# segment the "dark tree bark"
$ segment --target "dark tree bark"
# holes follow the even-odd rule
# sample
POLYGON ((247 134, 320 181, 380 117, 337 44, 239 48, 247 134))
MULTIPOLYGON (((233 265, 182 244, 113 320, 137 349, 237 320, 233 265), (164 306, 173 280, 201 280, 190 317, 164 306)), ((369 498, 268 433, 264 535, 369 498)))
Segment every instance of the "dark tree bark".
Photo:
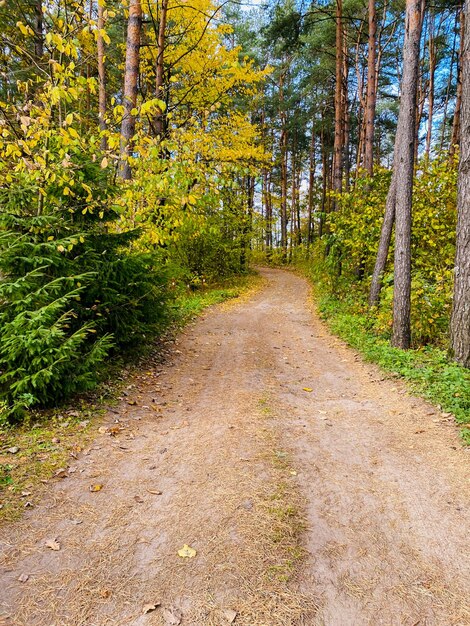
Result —
POLYGON ((378 250, 369 293, 369 306, 377 306, 379 302, 383 275, 386 266, 395 218, 396 182, 393 174, 386 202, 386 206, 384 218, 382 225, 378 250))
MULTIPOLYGON (((97 57, 99 84, 98 103, 98 109, 99 127, 102 132, 106 130, 106 83, 105 62, 104 64, 105 55, 104 40, 101 32, 104 27, 104 8, 102 3, 98 0, 98 17, 97 24, 98 28, 97 47, 97 57)), ((102 150, 106 150, 107 146, 106 136, 102 136, 100 145, 102 150)))
POLYGON ((335 112, 334 145, 333 152, 333 183, 332 187, 334 192, 340 192, 342 188, 343 164, 344 118, 343 75, 344 70, 343 61, 344 52, 343 45, 342 0, 336 0, 336 68, 335 91, 335 102, 334 100, 335 112))
POLYGON ((457 80, 457 86, 455 107, 453 119, 452 132, 449 152, 451 157, 454 155, 456 147, 458 147, 461 134, 461 107, 463 91, 463 48, 465 39, 466 23, 466 14, 463 9, 460 12, 460 50, 458 63, 457 80))
POLYGON ((301 173, 301 168, 300 165, 297 169, 296 178, 296 193, 295 197, 296 219, 296 225, 297 245, 301 246, 302 242, 301 222, 300 199, 300 195, 301 173))
MULTIPOLYGON (((159 27, 157 47, 156 80, 156 85, 155 94, 157 99, 163 100, 164 96, 163 88, 164 84, 164 62, 165 40, 168 6, 168 0, 162 0, 162 5, 161 9, 159 27)), ((164 115, 162 110, 160 110, 156 117, 155 124, 156 135, 162 139, 164 132, 164 115)))
POLYGON ((428 106, 428 116, 425 152, 426 160, 429 160, 431 147, 433 118, 434 114, 434 100, 435 82, 436 60, 435 22, 434 14, 431 10, 429 17, 429 31, 428 46, 429 68, 428 106))
POLYGON ((308 204, 307 239, 307 247, 313 242, 314 229, 313 218, 314 189, 316 164, 315 145, 315 130, 312 126, 312 131, 310 149, 309 172, 308 204))
POLYGON ((132 173, 128 158, 132 151, 131 140, 135 133, 136 116, 131 113, 136 106, 137 100, 137 90, 140 61, 140 47, 142 24, 142 8, 140 0, 130 0, 127 31, 123 102, 124 108, 124 114, 121 125, 121 147, 120 151, 121 159, 120 175, 124 180, 128 180, 132 178, 132 173))
MULTIPOLYGON (((462 51, 462 92, 461 115, 460 154, 457 203, 458 215, 453 306, 451 321, 451 349, 455 360, 466 367, 470 367, 470 31, 466 29, 462 51)), ((469 0, 465 4, 465 15, 468 19, 469 5, 469 0)))
POLYGON ((44 54, 44 42, 43 21, 42 0, 36 0, 34 4, 34 51, 35 57, 37 62, 40 62, 44 54))
POLYGON ((329 157, 325 139, 325 132, 324 127, 322 124, 321 137, 321 144, 322 166, 323 177, 322 184, 322 197, 320 218, 319 222, 318 237, 321 238, 324 233, 325 216, 328 206, 328 198, 327 193, 328 189, 328 185, 330 178, 329 157))
POLYGON ((265 202, 265 243, 268 260, 270 258, 272 251, 272 208, 271 185, 270 177, 267 168, 265 168, 263 178, 264 182, 265 202))
POLYGON ((416 106, 420 51, 420 42, 423 18, 423 8, 421 0, 406 0, 406 16, 403 58, 403 73, 399 115, 395 142, 394 175, 396 186, 395 217, 394 293, 393 304, 393 329, 392 342, 395 347, 406 349, 410 347, 411 341, 410 315, 411 311, 411 237, 412 197, 414 166, 414 153, 416 129, 416 106))
POLYGON ((343 181, 345 186, 346 191, 349 191, 350 175, 350 122, 349 111, 348 88, 349 63, 348 44, 346 28, 343 25, 343 60, 342 83, 342 157, 343 161, 342 166, 342 183, 341 190, 343 187, 343 181))
POLYGON ((369 176, 373 176, 374 156, 374 140, 375 120, 376 104, 377 96, 376 87, 377 83, 376 78, 376 42, 377 24, 375 0, 369 0, 369 23, 368 46, 368 61, 367 90, 365 120, 365 138, 364 161, 364 168, 369 176))
POLYGON ((288 171, 287 164, 288 152, 287 148, 288 144, 287 117, 284 108, 284 74, 281 74, 279 81, 280 117, 281 123, 280 146, 280 162, 281 184, 280 223, 281 221, 281 249, 283 262, 287 261, 287 228, 288 224, 287 203, 287 182, 288 171))
POLYGON ((458 65, 458 54, 456 54, 457 32, 457 26, 459 22, 459 12, 456 12, 453 42, 452 47, 449 64, 449 71, 446 90, 445 93, 444 108, 442 116, 441 129, 439 148, 440 153, 443 149, 446 136, 447 127, 448 109, 451 89, 454 73, 455 60, 457 55, 457 67, 458 65))

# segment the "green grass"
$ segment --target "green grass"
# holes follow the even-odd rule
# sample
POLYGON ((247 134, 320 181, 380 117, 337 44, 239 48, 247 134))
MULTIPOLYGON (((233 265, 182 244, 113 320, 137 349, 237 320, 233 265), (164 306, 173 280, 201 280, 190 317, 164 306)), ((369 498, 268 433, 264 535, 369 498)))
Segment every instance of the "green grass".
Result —
POLYGON ((375 335, 368 329, 369 321, 367 317, 350 311, 348 304, 330 295, 319 295, 317 299, 318 309, 322 318, 326 320, 331 330, 364 356, 366 360, 376 363, 386 371, 399 376, 408 381, 413 392, 440 406, 442 410, 453 414, 458 424, 462 425, 461 435, 465 443, 470 445, 470 375, 470 371, 449 360, 443 350, 429 347, 407 351, 392 347, 388 341, 375 335))
POLYGON ((12 521, 20 517, 25 509, 36 504, 42 485, 50 480, 59 469, 66 468, 70 463, 71 454, 77 455, 94 435, 92 426, 102 413, 96 406, 84 406, 71 411, 36 412, 37 421, 32 425, 28 423, 13 427, 0 429, 0 521, 12 521), (8 448, 19 448, 15 455, 8 452, 8 448))
POLYGON ((173 306, 173 320, 178 325, 183 325, 193 318, 201 313, 205 308, 225 301, 231 299, 238 298, 244 294, 251 293, 258 285, 261 279, 258 274, 248 274, 233 278, 220 284, 213 285, 201 290, 192 291, 186 291, 177 298, 173 306))

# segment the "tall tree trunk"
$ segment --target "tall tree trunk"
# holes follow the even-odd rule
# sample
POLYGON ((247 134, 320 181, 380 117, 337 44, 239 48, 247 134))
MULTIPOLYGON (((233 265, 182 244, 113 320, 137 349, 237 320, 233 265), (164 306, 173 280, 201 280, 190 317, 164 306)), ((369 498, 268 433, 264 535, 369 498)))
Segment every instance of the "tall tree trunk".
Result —
POLYGON ((264 173, 265 202, 265 242, 267 257, 269 259, 271 255, 272 251, 272 210, 271 187, 271 183, 269 174, 267 168, 265 168, 264 173))
MULTIPOLYGON (((104 39, 101 33, 105 26, 104 19, 104 5, 102 1, 98 0, 98 16, 97 25, 98 29, 97 44, 97 56, 99 83, 98 106, 99 127, 101 132, 106 131, 106 86, 105 59, 104 39)), ((100 145, 102 150, 106 150, 107 146, 106 136, 102 135, 100 145)))
MULTIPOLYGON (((466 367, 470 367, 470 29, 466 28, 462 50, 462 93, 461 116, 460 155, 457 204, 458 212, 457 237, 453 306, 451 321, 451 347, 455 360, 466 367)), ((467 20, 470 8, 469 0, 466 0, 465 9, 465 16, 467 20)))
POLYGON ((433 11, 430 11, 429 18, 429 33, 428 46, 429 68, 428 108, 428 117, 425 150, 425 156, 427 161, 429 160, 431 147, 432 135, 432 131, 434 108, 435 73, 436 65, 436 46, 434 32, 435 28, 435 20, 433 11))
POLYGON ((44 54, 44 43, 43 20, 42 0, 35 0, 34 7, 34 49, 35 59, 38 64, 41 61, 44 54))
POLYGON ((365 118, 365 138, 364 161, 364 168, 369 176, 373 176, 374 156, 374 141, 375 117, 377 96, 376 87, 376 42, 377 24, 375 0, 369 0, 369 23, 368 46, 368 65, 367 88, 367 94, 365 118))
POLYGON ((288 153, 287 149, 288 145, 287 117, 284 108, 284 80, 285 76, 282 72, 279 79, 279 92, 280 114, 281 125, 280 146, 281 201, 280 205, 281 247, 282 261, 286 263, 287 257, 287 228, 288 224, 287 205, 287 177, 288 173, 287 162, 288 153))
POLYGON ((327 194, 330 175, 329 168, 329 160, 327 148, 325 140, 325 132, 324 127, 322 124, 321 137, 322 172, 323 176, 322 183, 322 193, 321 210, 319 224, 318 237, 321 238, 324 233, 325 215, 327 211, 327 200, 328 202, 327 194))
POLYGON ((287 162, 287 130, 283 129, 281 132, 281 148, 280 152, 281 164, 281 198, 280 209, 281 243, 282 259, 285 263, 287 259, 287 228, 288 224, 287 205, 287 177, 288 173, 287 162))
POLYGON ((350 165, 350 123, 349 112, 348 89, 348 77, 349 73, 348 52, 348 45, 346 29, 343 26, 343 60, 342 83, 342 128, 343 132, 342 143, 342 155, 343 161, 342 165, 344 182, 346 191, 349 191, 350 165))
POLYGON ((378 250, 369 293, 369 306, 378 306, 382 284, 382 280, 387 261, 395 217, 396 185, 395 177, 393 174, 386 202, 386 206, 384 218, 382 225, 378 250))
POLYGON ((296 189, 295 202, 296 214, 297 236, 297 244, 299 247, 302 243, 301 221, 300 202, 300 195, 301 173, 300 163, 296 174, 296 189))
POLYGON ((132 110, 136 107, 137 99, 137 90, 140 61, 140 47, 142 24, 142 8, 140 0, 130 0, 127 31, 123 102, 124 108, 124 114, 121 125, 121 141, 120 152, 121 160, 120 175, 124 180, 128 180, 132 178, 131 168, 128 160, 132 150, 131 140, 135 133, 136 116, 132 114, 132 110))
POLYGON ((396 181, 395 225, 394 286, 393 311, 393 329, 392 342, 395 347, 406 349, 410 347, 411 341, 410 315, 411 311, 411 236, 412 198, 414 167, 414 148, 416 129, 416 105, 420 52, 420 41, 423 19, 423 9, 421 0, 406 0, 406 12, 405 35, 403 55, 403 77, 395 145, 394 174, 396 181))
POLYGON ((333 191, 340 192, 342 188, 343 162, 344 119, 343 118, 344 109, 343 94, 343 74, 344 70, 343 63, 343 56, 344 54, 343 45, 342 0, 336 0, 336 70, 334 106, 335 110, 334 145, 333 152, 333 191))
POLYGON ((313 241, 314 230, 313 215, 314 191, 316 163, 315 152, 315 130, 312 125, 312 131, 310 148, 309 171, 308 205, 307 239, 307 246, 309 246, 313 241))
POLYGON ((450 148, 450 155, 453 156, 455 152, 455 148, 459 145, 459 139, 461 135, 461 107, 463 91, 463 50, 465 38, 466 24, 466 14, 463 9, 460 12, 460 50, 458 63, 457 82, 457 86, 455 107, 453 121, 450 148))
MULTIPOLYGON (((439 152, 442 152, 446 136, 447 124, 447 116, 451 87, 452 84, 456 53, 457 31, 457 25, 459 21, 459 12, 456 12, 453 42, 449 65, 449 71, 447 83, 446 92, 444 103, 444 108, 442 116, 440 140, 439 148, 439 152)), ((457 58, 457 66, 458 64, 458 56, 457 58)))
POLYGON ((297 218, 297 208, 298 204, 297 199, 298 190, 297 185, 297 131, 294 130, 293 142, 291 160, 291 174, 292 178, 291 183, 291 203, 292 227, 291 231, 294 236, 291 242, 291 250, 294 244, 299 245, 301 237, 299 224, 297 218))
MULTIPOLYGON (((167 19, 168 5, 168 0, 162 0, 162 5, 161 9, 159 27, 157 47, 156 80, 156 84, 155 95, 158 100, 163 100, 164 96, 163 90, 164 78, 164 63, 165 41, 165 36, 167 19)), ((164 136, 164 115, 162 110, 160 110, 156 117, 155 124, 156 135, 161 138, 164 136)))

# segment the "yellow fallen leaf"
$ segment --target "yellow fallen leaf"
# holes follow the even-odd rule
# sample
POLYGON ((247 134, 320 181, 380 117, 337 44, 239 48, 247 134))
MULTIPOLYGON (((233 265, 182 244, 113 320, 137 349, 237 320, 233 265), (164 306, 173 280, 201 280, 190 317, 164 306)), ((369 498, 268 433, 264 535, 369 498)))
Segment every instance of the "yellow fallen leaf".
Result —
POLYGON ((149 603, 145 605, 144 606, 142 610, 142 614, 146 614, 151 612, 157 609, 161 604, 160 602, 156 602, 154 603, 149 603))
POLYGON ((295 476, 297 475, 297 471, 293 470, 291 470, 290 473, 291 475, 295 476))
POLYGON ((103 485, 101 484, 97 484, 90 486, 90 492, 96 492, 100 491, 103 487, 103 485))
POLYGON ((178 555, 183 558, 191 558, 195 557, 197 553, 196 550, 185 544, 182 549, 178 550, 178 555))
POLYGON ((303 390, 303 391, 308 392, 312 392, 313 390, 313 389, 308 387, 304 387, 303 390))
POLYGON ((60 547, 60 543, 55 539, 49 539, 51 540, 47 540, 45 544, 46 546, 47 547, 54 551, 59 551, 61 546, 60 547))

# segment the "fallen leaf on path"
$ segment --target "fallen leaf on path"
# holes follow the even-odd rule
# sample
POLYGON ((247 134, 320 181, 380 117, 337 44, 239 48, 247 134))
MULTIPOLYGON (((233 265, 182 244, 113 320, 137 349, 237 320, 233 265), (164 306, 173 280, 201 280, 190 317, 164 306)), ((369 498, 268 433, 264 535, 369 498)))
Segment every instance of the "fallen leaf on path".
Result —
POLYGON ((101 589, 99 592, 100 597, 105 598, 105 599, 110 597, 111 595, 111 591, 108 589, 101 589))
POLYGON ((164 622, 170 626, 179 626, 180 623, 181 625, 182 613, 175 609, 170 610, 164 609, 162 613, 164 622))
POLYGON ((134 500, 139 503, 144 503, 144 501, 142 497, 138 495, 136 495, 135 497, 134 495, 134 500))
POLYGON ((49 539, 51 540, 47 540, 45 544, 46 546, 47 547, 54 551, 59 551, 61 547, 59 542, 55 539, 49 539))
POLYGON ((157 609, 161 604, 160 602, 155 602, 157 603, 149 603, 145 605, 144 606, 142 610, 142 614, 147 614, 157 609))
POLYGON ((15 446, 14 446, 7 449, 7 452, 11 454, 17 454, 19 451, 19 447, 15 446))
POLYGON ((162 495, 162 491, 156 490, 147 489, 147 492, 153 495, 162 495))
POLYGON ((29 575, 25 574, 21 574, 18 578, 18 581, 22 583, 24 583, 28 581, 29 579, 29 575))
POLYGON ((65 468, 61 468, 57 470, 56 471, 53 476, 56 478, 66 478, 68 475, 68 473, 66 469, 65 468))
POLYGON ((232 624, 235 620, 237 616, 237 612, 231 609, 226 609, 224 610, 223 611, 223 615, 229 624, 232 624))
POLYGON ((304 386, 303 391, 308 392, 313 392, 313 389, 308 387, 305 387, 304 386))
POLYGON ((297 475, 297 471, 293 470, 291 470, 290 473, 291 475, 295 476, 297 475))
POLYGON ((102 490, 103 486, 103 484, 96 484, 91 486, 90 485, 89 491, 95 493, 93 492, 98 492, 102 490))
POLYGON ((191 558, 195 557, 197 553, 196 550, 186 544, 178 551, 178 555, 183 558, 191 558))

